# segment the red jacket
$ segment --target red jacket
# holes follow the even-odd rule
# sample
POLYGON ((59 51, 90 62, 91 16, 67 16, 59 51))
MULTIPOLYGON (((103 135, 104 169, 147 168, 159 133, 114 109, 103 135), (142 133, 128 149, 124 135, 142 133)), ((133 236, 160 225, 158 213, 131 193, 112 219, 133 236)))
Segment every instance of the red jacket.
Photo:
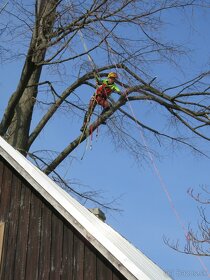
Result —
POLYGON ((103 99, 107 99, 109 95, 111 95, 112 92, 118 92, 119 94, 120 90, 115 84, 110 84, 108 83, 108 79, 106 79, 102 81, 102 85, 99 86, 96 91, 96 98, 97 96, 103 98, 103 99))

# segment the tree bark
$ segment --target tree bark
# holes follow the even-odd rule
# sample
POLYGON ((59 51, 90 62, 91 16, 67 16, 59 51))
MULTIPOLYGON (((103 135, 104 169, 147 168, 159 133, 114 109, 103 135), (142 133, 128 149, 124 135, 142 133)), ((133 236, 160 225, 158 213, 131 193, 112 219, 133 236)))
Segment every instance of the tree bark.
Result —
POLYGON ((8 143, 9 143, 14 147, 19 150, 22 154, 26 155, 26 154, 28 150, 28 141, 31 123, 33 110, 35 102, 37 95, 38 88, 37 83, 39 81, 41 73, 41 68, 37 68, 33 73, 28 83, 28 86, 24 91, 15 109, 15 113, 7 132, 8 136, 8 143), (31 85, 35 85, 37 86, 33 86, 31 85))
POLYGON ((52 1, 48 0, 37 0, 36 5, 36 23, 34 28, 28 53, 21 76, 19 85, 9 102, 7 110, 0 125, 0 134, 5 136, 10 144, 26 156, 29 147, 28 142, 31 123, 34 106, 38 91, 38 86, 43 66, 36 66, 44 60, 50 39, 50 37, 55 19, 57 0, 52 1))

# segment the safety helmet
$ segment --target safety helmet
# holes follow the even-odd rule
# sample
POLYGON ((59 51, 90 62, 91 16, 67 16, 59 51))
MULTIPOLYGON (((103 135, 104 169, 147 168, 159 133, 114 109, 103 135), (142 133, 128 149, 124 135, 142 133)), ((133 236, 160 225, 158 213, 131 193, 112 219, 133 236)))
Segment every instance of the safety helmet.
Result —
POLYGON ((117 73, 113 72, 111 72, 108 74, 108 78, 118 78, 118 77, 117 73))

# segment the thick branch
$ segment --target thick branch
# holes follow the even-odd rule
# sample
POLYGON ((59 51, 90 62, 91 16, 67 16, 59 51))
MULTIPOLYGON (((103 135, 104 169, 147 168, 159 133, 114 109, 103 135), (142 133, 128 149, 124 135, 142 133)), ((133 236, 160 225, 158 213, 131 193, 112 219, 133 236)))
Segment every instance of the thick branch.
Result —
POLYGON ((30 50, 27 56, 27 58, 24 66, 22 71, 20 80, 16 90, 12 95, 10 99, 6 109, 4 115, 0 124, 0 135, 4 135, 6 132, 14 115, 15 111, 15 108, 21 97, 29 81, 32 74, 36 68, 35 64, 32 62, 31 58, 32 54, 32 50, 30 50))
POLYGON ((57 158, 53 160, 43 172, 48 175, 53 171, 54 171, 59 164, 78 146, 92 133, 96 130, 98 126, 102 123, 108 118, 112 115, 114 114, 114 112, 126 103, 126 101, 125 97, 121 96, 114 106, 110 108, 111 109, 102 115, 86 129, 86 131, 80 135, 63 150, 57 158))

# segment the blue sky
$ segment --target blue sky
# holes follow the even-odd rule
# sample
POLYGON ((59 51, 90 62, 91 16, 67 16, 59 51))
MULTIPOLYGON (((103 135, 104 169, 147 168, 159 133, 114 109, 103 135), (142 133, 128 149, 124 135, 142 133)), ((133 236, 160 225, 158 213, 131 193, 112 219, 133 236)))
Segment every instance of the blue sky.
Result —
MULTIPOLYGON (((163 235, 172 240, 180 239, 180 244, 184 244, 184 236, 183 225, 187 228, 189 223, 195 228, 199 220, 198 205, 187 193, 187 188, 193 188, 199 192, 201 186, 209 185, 209 176, 210 162, 208 158, 195 155, 188 149, 179 147, 172 149, 167 146, 159 146, 145 137, 148 147, 156 149, 161 156, 153 159, 160 176, 158 177, 150 160, 137 163, 126 151, 117 150, 112 144, 107 135, 106 127, 101 127, 97 138, 93 134, 92 151, 87 143, 83 143, 80 148, 73 152, 72 159, 65 162, 68 166, 68 176, 73 180, 102 191, 102 195, 108 199, 117 198, 115 206, 123 210, 122 212, 106 212, 107 223, 111 225, 152 260, 171 275, 176 280, 188 279, 195 280, 202 280, 207 279, 204 267, 210 271, 210 263, 209 258, 199 258, 178 253, 166 246, 163 241, 163 235), (163 188, 167 189, 173 204, 173 208, 165 193, 163 188), (180 217, 182 226, 175 216, 174 208, 180 217), (160 183, 160 178, 164 183, 160 183)), ((157 81, 164 85, 169 84, 174 84, 193 77, 201 71, 209 70, 210 18, 208 10, 192 13, 182 14, 171 13, 170 18, 166 18, 170 23, 163 36, 178 41, 191 49, 190 58, 185 57, 180 60, 181 68, 173 68, 167 64, 152 64, 150 68, 152 73, 157 77, 157 81)), ((70 120, 67 113, 61 113, 58 118, 54 118, 49 124, 46 131, 40 137, 37 144, 33 146, 33 150, 47 146, 61 151, 71 139, 78 135, 82 119, 70 120)), ((1 64, 0 71, 1 77, 0 82, 1 92, 0 115, 2 115, 9 96, 15 89, 18 79, 22 61, 1 64)), ((140 110, 134 106, 133 111, 139 118, 151 123, 157 120, 161 123, 162 119, 157 110, 152 115, 148 103, 140 110)), ((201 149, 209 154, 209 144, 202 141, 197 141, 201 149)), ((134 129, 136 137, 143 141, 140 129, 134 129)), ((86 96, 87 101, 91 95, 90 90, 86 96)), ((207 207, 206 212, 210 213, 207 207)))

